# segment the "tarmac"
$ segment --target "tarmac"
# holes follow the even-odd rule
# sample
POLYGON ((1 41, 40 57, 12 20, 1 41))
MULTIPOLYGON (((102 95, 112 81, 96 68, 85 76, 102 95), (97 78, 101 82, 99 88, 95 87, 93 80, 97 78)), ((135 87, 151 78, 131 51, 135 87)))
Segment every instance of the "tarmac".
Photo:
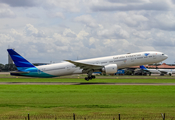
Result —
POLYGON ((6 74, 6 75, 11 73, 9 72, 0 72, 0 74, 6 74))

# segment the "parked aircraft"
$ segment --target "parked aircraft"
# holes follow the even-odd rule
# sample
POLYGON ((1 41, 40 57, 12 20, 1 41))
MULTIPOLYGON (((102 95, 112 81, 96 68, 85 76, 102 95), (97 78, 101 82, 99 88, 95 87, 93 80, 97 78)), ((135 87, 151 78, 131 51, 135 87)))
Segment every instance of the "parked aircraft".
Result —
POLYGON ((160 62, 168 58, 168 56, 161 52, 151 51, 134 53, 130 53, 121 55, 116 55, 104 57, 95 58, 91 59, 79 60, 78 61, 66 60, 64 60, 68 62, 58 63, 52 64, 39 66, 35 66, 28 61, 12 49, 7 49, 8 52, 15 64, 18 70, 18 71, 11 72, 11 75, 23 76, 38 77, 54 77, 66 75, 77 74, 87 73, 87 77, 85 77, 85 80, 89 80, 95 78, 95 76, 91 74, 94 72, 102 72, 108 74, 112 74, 116 73, 118 69, 126 68, 131 66, 147 64, 156 63, 160 62))
POLYGON ((149 72, 155 74, 162 74, 160 75, 169 74, 170 75, 175 74, 175 69, 148 69, 144 66, 143 65, 139 67, 141 68, 141 69, 149 72))

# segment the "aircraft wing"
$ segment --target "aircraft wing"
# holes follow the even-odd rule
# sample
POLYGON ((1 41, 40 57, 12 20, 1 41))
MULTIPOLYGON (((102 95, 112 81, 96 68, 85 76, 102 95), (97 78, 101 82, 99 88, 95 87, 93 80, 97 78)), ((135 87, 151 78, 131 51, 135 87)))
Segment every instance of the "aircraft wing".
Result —
POLYGON ((92 64, 82 63, 69 60, 64 60, 73 64, 77 67, 79 67, 84 70, 98 69, 100 69, 104 67, 105 66, 100 65, 96 65, 92 64))

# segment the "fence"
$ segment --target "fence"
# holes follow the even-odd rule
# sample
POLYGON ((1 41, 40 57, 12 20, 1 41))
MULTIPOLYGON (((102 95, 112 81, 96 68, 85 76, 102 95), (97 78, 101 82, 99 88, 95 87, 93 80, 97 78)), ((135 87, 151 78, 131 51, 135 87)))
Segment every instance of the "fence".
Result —
POLYGON ((25 115, 0 115, 0 120, 175 120, 175 115, 170 114, 166 114, 166 117, 164 112, 164 114, 152 114, 154 113, 146 114, 114 114, 102 114, 86 115, 80 115, 76 114, 72 113, 74 114, 63 114, 59 115, 53 114, 47 114, 33 115, 35 114, 29 115, 31 114, 25 115))

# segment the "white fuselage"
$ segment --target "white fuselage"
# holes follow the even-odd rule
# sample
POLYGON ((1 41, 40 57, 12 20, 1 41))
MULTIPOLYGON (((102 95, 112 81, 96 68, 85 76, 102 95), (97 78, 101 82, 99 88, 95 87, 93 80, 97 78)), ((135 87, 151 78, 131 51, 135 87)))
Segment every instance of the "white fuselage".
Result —
POLYGON ((161 72, 157 69, 147 69, 148 71, 154 74, 161 74, 161 72))
MULTIPOLYGON (((146 52, 141 52, 128 54, 118 55, 111 56, 105 57, 95 58, 91 59, 81 60, 76 61, 76 62, 90 64, 96 65, 100 65, 105 66, 111 64, 117 64, 118 69, 124 68, 132 66, 147 64, 156 63, 160 62, 166 59, 167 57, 167 55, 166 55, 161 52, 152 51, 148 51, 146 52)), ((37 68, 42 71, 48 74, 56 76, 60 76, 74 74, 79 74, 83 73, 83 69, 81 69, 73 64, 69 62, 62 62, 64 63, 59 63, 47 65, 39 66, 37 68)))
POLYGON ((170 74, 168 73, 175 74, 175 69, 158 69, 160 72, 170 74))

